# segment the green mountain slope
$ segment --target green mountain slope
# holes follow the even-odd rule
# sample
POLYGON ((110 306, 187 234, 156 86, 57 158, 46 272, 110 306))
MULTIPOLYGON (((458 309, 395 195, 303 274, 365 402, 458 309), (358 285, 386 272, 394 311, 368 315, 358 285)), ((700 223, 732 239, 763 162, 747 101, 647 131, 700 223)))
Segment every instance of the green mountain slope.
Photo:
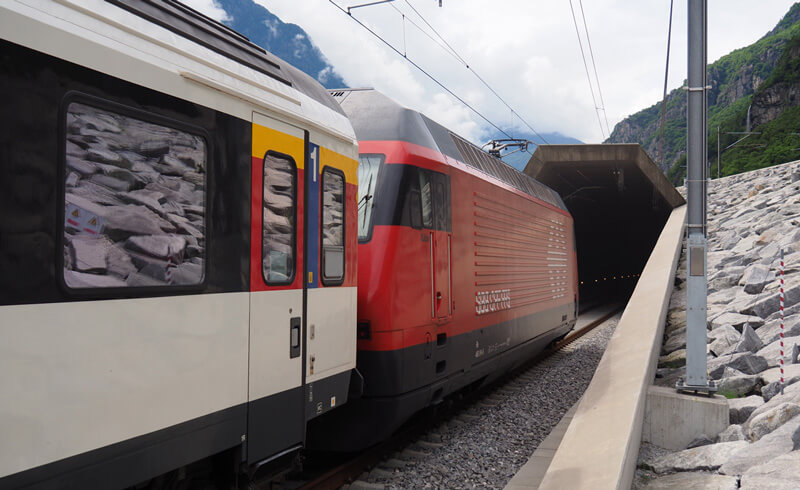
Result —
MULTIPOLYGON (((711 88, 708 95, 709 161, 716 163, 717 125, 724 132, 745 131, 747 126, 747 112, 751 104, 751 128, 759 132, 762 125, 771 124, 769 133, 773 138, 784 134, 787 128, 799 121, 793 111, 786 110, 799 104, 798 89, 798 65, 792 53, 800 32, 800 3, 796 3, 772 31, 750 46, 735 50, 708 66, 708 75, 711 88)), ((668 93, 664 143, 661 151, 659 138, 661 104, 657 103, 625 119, 616 125, 607 143, 639 143, 675 182, 680 183, 684 174, 686 143, 686 95, 682 87, 668 93)), ((733 148, 723 153, 724 175, 734 173, 754 164, 744 155, 753 155, 743 150, 756 150, 760 147, 749 146, 733 148)), ((771 138, 769 145, 760 148, 764 155, 759 155, 758 168, 787 160, 774 161, 787 156, 787 151, 772 148, 773 142, 771 138)), ((751 137, 740 144, 763 145, 769 137, 766 131, 762 139, 751 137)), ((723 148, 737 140, 737 135, 722 135, 721 142, 723 148)), ((787 159, 800 158, 799 152, 787 159)))

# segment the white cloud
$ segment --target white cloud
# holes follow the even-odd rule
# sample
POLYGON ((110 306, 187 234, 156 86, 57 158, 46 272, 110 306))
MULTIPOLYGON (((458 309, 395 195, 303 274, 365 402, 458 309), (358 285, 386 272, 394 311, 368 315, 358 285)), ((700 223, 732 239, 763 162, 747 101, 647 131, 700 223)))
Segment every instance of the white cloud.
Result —
POLYGON ((472 119, 472 115, 468 109, 460 104, 454 104, 451 96, 442 92, 434 94, 432 98, 428 100, 426 105, 422 108, 422 112, 435 121, 459 135, 472 141, 482 141, 485 137, 485 130, 477 123, 472 119))
POLYGON ((276 37, 278 34, 277 29, 278 25, 278 21, 277 19, 273 19, 271 20, 267 20, 264 22, 266 27, 268 28, 270 32, 272 37, 276 37))
POLYGON ((213 0, 180 0, 190 7, 213 19, 221 22, 229 19, 227 13, 213 0))
MULTIPOLYGON (((442 9, 434 1, 408 0, 497 92, 540 133, 556 131, 589 142, 602 141, 568 3, 539 0, 444 0, 442 9)), ((469 138, 480 138, 489 133, 489 126, 449 96, 448 94, 326 0, 256 0, 285 21, 300 25, 350 86, 372 86, 402 104, 422 112, 469 138)), ((669 1, 589 0, 583 3, 610 127, 621 119, 660 100, 663 84, 669 1)), ((525 126, 465 68, 410 24, 411 20, 423 26, 404 0, 353 10, 353 16, 369 26, 502 128, 517 128, 525 126), (393 7, 406 13, 404 44, 403 20, 393 7)), ((763 3, 744 0, 713 0, 709 2, 709 60, 714 60, 733 50, 752 43, 769 31, 790 7, 794 0, 772 0, 763 3)), ((679 87, 686 75, 686 1, 675 1, 669 88, 679 87)), ((334 0, 344 8, 358 1, 334 0)), ((580 3, 572 0, 579 16, 580 3)), ((583 37, 583 23, 577 18, 583 37)))

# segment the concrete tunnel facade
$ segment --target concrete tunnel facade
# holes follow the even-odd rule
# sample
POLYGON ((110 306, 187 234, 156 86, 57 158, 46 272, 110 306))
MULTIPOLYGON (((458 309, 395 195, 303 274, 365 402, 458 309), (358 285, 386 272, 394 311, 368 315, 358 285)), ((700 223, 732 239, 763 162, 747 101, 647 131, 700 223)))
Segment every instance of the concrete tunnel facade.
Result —
POLYGON ((582 144, 578 145, 539 145, 523 171, 558 192, 574 218, 578 257, 580 291, 582 302, 602 296, 629 296, 673 208, 683 205, 685 201, 639 144, 582 144))

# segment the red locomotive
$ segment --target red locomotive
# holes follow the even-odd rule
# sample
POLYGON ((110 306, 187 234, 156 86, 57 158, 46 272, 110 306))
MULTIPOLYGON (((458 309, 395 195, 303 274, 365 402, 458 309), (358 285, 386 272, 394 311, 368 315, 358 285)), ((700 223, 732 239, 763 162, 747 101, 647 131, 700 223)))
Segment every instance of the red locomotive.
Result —
POLYGON ((310 445, 324 449, 355 450, 383 439, 417 411, 464 387, 486 383, 520 364, 571 329, 577 317, 577 270, 572 219, 560 197, 551 189, 500 161, 418 112, 403 107, 375 90, 332 91, 352 123, 359 141, 358 254, 358 342, 357 369, 364 383, 354 383, 363 394, 310 428, 310 445))

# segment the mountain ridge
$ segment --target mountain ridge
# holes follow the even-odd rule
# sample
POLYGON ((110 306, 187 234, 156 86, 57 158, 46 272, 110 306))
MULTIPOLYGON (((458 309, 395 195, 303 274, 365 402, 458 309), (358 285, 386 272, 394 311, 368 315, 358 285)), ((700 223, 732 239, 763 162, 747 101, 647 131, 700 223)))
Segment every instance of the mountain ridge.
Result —
MULTIPOLYGON (((709 160, 715 160, 717 140, 716 128, 720 125, 721 133, 743 131, 747 128, 746 114, 757 92, 766 90, 766 84, 783 59, 784 48, 800 35, 800 3, 795 3, 776 25, 776 26, 753 44, 735 50, 708 65, 708 81, 711 88, 708 93, 709 160)), ((683 87, 669 91, 666 101, 666 120, 663 152, 659 148, 661 101, 618 122, 606 143, 640 143, 661 169, 677 183, 682 180, 686 141, 686 100, 683 87)), ((734 160, 722 174, 729 175, 742 168, 744 164, 734 160)), ((780 115, 773 111, 758 123, 766 124, 780 115)), ((734 142, 730 135, 724 135, 721 142, 723 147, 734 142)), ((785 109, 789 108, 796 102, 783 97, 785 109)), ((787 77, 791 71, 783 70, 783 77, 787 77)), ((773 79, 773 85, 782 81, 773 79)), ((781 162, 770 160, 773 164, 781 162)), ((760 108, 756 105, 756 113, 760 108)))
POLYGON ((250 39, 254 43, 314 78, 327 88, 347 88, 347 84, 304 30, 295 24, 285 23, 266 8, 250 0, 214 0, 215 4, 224 10, 229 17, 222 22, 250 39))

